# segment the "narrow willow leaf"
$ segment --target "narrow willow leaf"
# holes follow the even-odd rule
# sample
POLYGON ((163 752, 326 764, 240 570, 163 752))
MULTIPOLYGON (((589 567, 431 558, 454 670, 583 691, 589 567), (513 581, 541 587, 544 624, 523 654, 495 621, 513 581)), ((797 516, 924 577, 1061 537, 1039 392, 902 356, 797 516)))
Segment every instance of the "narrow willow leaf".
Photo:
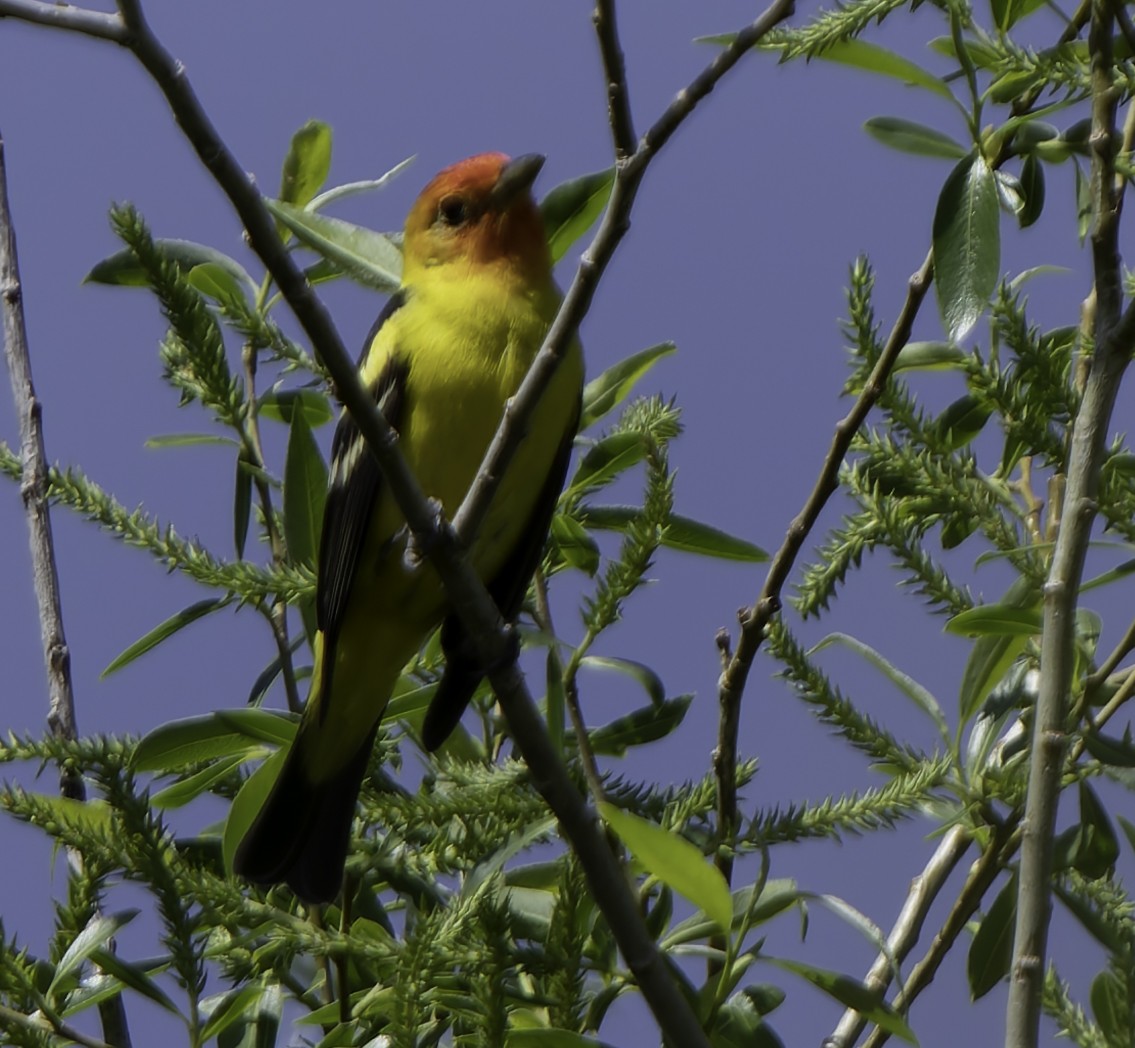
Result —
POLYGON ((199 1043, 203 1044, 216 1037, 253 1010, 260 997, 262 990, 259 985, 253 984, 239 987, 207 1002, 203 1002, 202 1011, 209 1016, 201 1031, 199 1043))
POLYGON ((190 269, 186 276, 187 282, 204 295, 221 304, 234 303, 247 303, 247 285, 237 278, 231 271, 220 265, 211 262, 197 265, 190 269))
POLYGON ((66 980, 75 974, 92 953, 104 945, 123 927, 135 918, 140 911, 136 909, 127 909, 108 915, 95 914, 71 943, 56 966, 47 990, 49 997, 66 980))
POLYGON ((535 1028, 510 1029, 506 1035, 505 1048, 602 1048, 602 1042, 564 1029, 547 1027, 535 1028))
POLYGON ((1132 1044, 1132 1013, 1125 982, 1113 971, 1105 970, 1098 973, 1092 981, 1089 997, 1093 1015, 1108 1045, 1132 1044))
POLYGON ((1095 880, 1105 876, 1113 869, 1119 855, 1119 843, 1107 812, 1088 783, 1083 780, 1079 783, 1080 821, 1059 834, 1055 843, 1054 870, 1073 868, 1088 880, 1095 880))
POLYGON ((251 465, 243 448, 238 456, 234 490, 233 524, 234 528, 234 548, 238 561, 243 559, 251 516, 253 474, 247 467, 251 465))
MULTIPOLYGON (((760 563, 768 560, 767 552, 754 544, 713 527, 680 515, 671 514, 662 538, 662 545, 668 548, 703 556, 748 563, 760 563)), ((630 506, 597 506, 587 505, 580 509, 584 526, 592 529, 624 531, 628 526, 643 518, 642 508, 630 506)))
POLYGON ((334 417, 334 412, 325 394, 313 389, 298 389, 288 390, 275 389, 264 392, 257 400, 258 417, 290 425, 294 414, 298 409, 304 416, 309 426, 313 429, 330 422, 334 417))
POLYGON ((1028 635, 1012 634, 980 636, 974 645, 964 671, 959 700, 960 719, 959 730, 980 707, 994 687, 999 683, 1027 646, 1029 639, 1028 635))
POLYGON ((1039 606, 1021 607, 1006 603, 981 605, 957 614, 947 621, 945 628, 947 632, 962 636, 1035 636, 1040 634, 1042 629, 1043 613, 1039 606))
POLYGON ((550 645, 547 651, 545 671, 546 689, 545 713, 549 737, 556 752, 562 755, 564 751, 566 708, 566 699, 563 682, 563 668, 556 645, 550 645))
POLYGON ((377 179, 362 180, 333 187, 313 198, 306 206, 308 211, 317 211, 332 203, 358 195, 383 189, 412 164, 416 157, 412 155, 397 164, 377 179))
POLYGON ((296 720, 290 716, 254 708, 220 711, 202 716, 176 720, 160 726, 149 733, 138 743, 131 760, 132 770, 162 772, 173 771, 194 763, 247 752, 266 741, 278 744, 289 742, 296 730, 296 720))
POLYGON ((918 1044, 912 1030, 897 1012, 883 1000, 882 995, 858 980, 845 975, 796 961, 772 957, 764 957, 770 962, 801 977, 837 1001, 846 1008, 854 1009, 863 1018, 889 1033, 913 1045, 918 1044))
POLYGON ((316 194, 325 182, 330 169, 332 145, 332 128, 325 123, 317 120, 310 120, 293 135, 282 169, 279 200, 300 207, 305 206, 316 194))
POLYGON ((1075 163, 1075 188, 1077 215, 1077 230, 1080 244, 1083 245, 1091 227, 1093 210, 1090 180, 1084 173, 1078 160, 1075 163))
POLYGON ((146 439, 144 447, 158 449, 210 445, 239 447, 239 443, 234 438, 218 434, 200 433, 189 433, 185 434, 174 434, 160 435, 146 439))
POLYGON ((992 406, 973 394, 965 394, 949 405, 935 420, 934 424, 938 434, 948 450, 956 450, 970 443, 983 429, 992 415, 992 406))
POLYGON ((864 129, 874 138, 893 149, 911 154, 951 159, 958 159, 969 155, 969 149, 947 135, 927 126, 895 117, 873 117, 865 122, 864 129))
POLYGON ((675 352, 677 348, 673 342, 663 342, 638 352, 611 366, 585 386, 582 398, 582 412, 579 429, 584 430, 609 413, 627 397, 635 385, 653 366, 658 360, 675 352))
POLYGON ((981 921, 971 943, 967 958, 967 976, 972 1000, 978 1000, 999 984, 1008 974, 1011 965, 1016 913, 1017 879, 1014 874, 1005 884, 981 921))
POLYGON ((167 619, 131 645, 121 653, 102 671, 100 678, 104 679, 132 662, 187 626, 213 612, 228 605, 232 600, 231 595, 219 598, 210 598, 191 605, 167 619))
POLYGON ((280 749, 265 760, 261 766, 246 780, 231 804, 222 835, 222 851, 225 870, 231 875, 233 871, 233 861, 237 847, 261 809, 278 775, 288 750, 280 749))
POLYGON ((1042 213, 1045 199, 1045 181, 1042 163, 1031 153, 1025 157, 1022 166, 1020 185, 1023 198, 1023 206, 1017 217, 1021 229, 1025 229, 1035 223, 1042 213))
MULTIPOLYGON (((151 977, 151 973, 138 964, 125 961, 115 953, 100 948, 92 952, 90 960, 106 974, 116 979, 128 988, 144 996, 172 1014, 181 1017, 179 1009, 151 977)), ((157 970, 161 969, 164 965, 158 965, 157 970)))
POLYGON ((726 933, 731 928, 733 908, 729 887, 719 870, 709 862, 698 848, 681 836, 608 803, 600 803, 601 815, 647 872, 657 878, 698 907, 726 933))
POLYGON ((582 458, 570 483, 567 494, 571 496, 601 487, 611 482, 621 473, 634 466, 645 457, 648 449, 647 440, 643 434, 632 431, 615 432, 594 443, 582 458))
POLYGON ((402 261, 400 250, 385 235, 358 225, 292 206, 284 202, 264 198, 264 204, 275 217, 296 235, 299 241, 339 267, 347 276, 364 286, 390 293, 399 287, 402 261))
POLYGON ((159 791, 151 796, 151 803, 155 808, 170 809, 183 806, 207 791, 215 784, 227 776, 231 771, 253 755, 254 753, 239 753, 221 759, 185 778, 159 791))
POLYGON ((924 88, 946 99, 952 99, 952 94, 947 84, 940 78, 900 55, 884 48, 858 39, 850 39, 834 43, 821 51, 817 56, 821 59, 879 74, 901 81, 906 84, 924 88))
POLYGON ((833 644, 844 646, 861 657, 881 672, 908 698, 932 720, 943 738, 948 739, 948 726, 940 704, 929 690, 892 664, 880 652, 856 638, 839 632, 828 635, 815 645, 809 655, 833 644))
POLYGON ((290 561, 299 564, 314 564, 317 560, 327 484, 327 468, 302 411, 293 412, 285 465, 284 492, 284 530, 290 561))
POLYGON ((628 748, 656 741, 672 733, 682 722, 692 701, 693 695, 683 695, 633 711, 588 732, 592 752, 606 756, 623 756, 628 748))
POLYGON ((600 552, 597 544, 578 521, 564 514, 555 514, 550 527, 550 539, 566 563, 584 572, 589 576, 594 576, 600 564, 600 552))
POLYGON ((580 662, 580 666, 605 671, 613 671, 627 675, 640 684, 655 705, 661 705, 665 700, 665 689, 661 678, 649 667, 642 663, 618 657, 587 655, 580 662))
MULTIPOLYGON (((281 657, 277 655, 258 676, 254 682, 245 704, 251 706, 257 706, 262 702, 269 688, 282 671, 283 666, 281 657)), ((301 634, 291 639, 288 648, 289 654, 294 654, 305 640, 301 634)), ((297 671, 296 676, 298 681, 303 674, 297 671)))
POLYGON ((954 344, 940 341, 908 342, 899 353, 893 371, 932 371, 958 369, 963 367, 968 358, 966 353, 954 344))
POLYGON ((575 242, 588 230, 606 207, 614 183, 615 171, 612 167, 601 171, 581 176, 563 183, 552 189, 540 204, 547 239, 553 262, 558 262, 575 242))
POLYGON ((960 341, 971 329, 983 312, 996 285, 1000 269, 1000 249, 998 193, 991 168, 982 155, 973 154, 960 161, 947 179, 938 200, 933 223, 933 246, 936 290, 941 318, 952 341, 960 341))
MULTIPOLYGON (((187 273, 196 267, 208 263, 219 267, 255 294, 258 287, 243 266, 232 258, 213 248, 190 241, 166 238, 155 238, 154 244, 161 254, 176 264, 180 270, 187 273)), ((146 272, 138 261, 133 251, 127 248, 97 263, 84 278, 84 282, 90 282, 124 286, 147 286, 146 272)))
POLYGON ((1095 759, 1108 766, 1127 768, 1135 768, 1135 748, 1127 730, 1121 740, 1092 731, 1086 731, 1081 735, 1086 750, 1095 759))

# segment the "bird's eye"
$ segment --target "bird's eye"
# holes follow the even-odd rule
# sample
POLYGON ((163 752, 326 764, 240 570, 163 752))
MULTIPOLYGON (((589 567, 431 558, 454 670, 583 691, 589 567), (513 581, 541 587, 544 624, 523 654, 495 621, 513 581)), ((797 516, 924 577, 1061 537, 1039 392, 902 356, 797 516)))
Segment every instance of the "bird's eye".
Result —
POLYGON ((438 210, 438 218, 444 224, 452 227, 456 227, 464 223, 468 217, 468 208, 466 203, 460 196, 447 196, 441 200, 438 210))

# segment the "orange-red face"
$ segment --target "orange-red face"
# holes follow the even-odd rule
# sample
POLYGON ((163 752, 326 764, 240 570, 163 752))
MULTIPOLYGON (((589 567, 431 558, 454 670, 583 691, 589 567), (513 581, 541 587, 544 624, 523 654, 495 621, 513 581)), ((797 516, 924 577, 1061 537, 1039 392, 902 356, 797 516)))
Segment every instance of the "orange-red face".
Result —
POLYGON ((463 160, 441 171, 422 191, 406 219, 404 250, 406 270, 442 265, 458 261, 481 265, 497 264, 514 268, 527 279, 546 276, 551 270, 543 222, 530 190, 544 158, 530 154, 513 160, 501 153, 485 153, 463 160))

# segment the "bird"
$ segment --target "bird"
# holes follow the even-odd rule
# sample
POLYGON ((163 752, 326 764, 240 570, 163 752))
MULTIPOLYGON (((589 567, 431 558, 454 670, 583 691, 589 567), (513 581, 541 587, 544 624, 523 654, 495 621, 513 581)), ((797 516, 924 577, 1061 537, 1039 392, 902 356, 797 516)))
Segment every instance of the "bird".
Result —
MULTIPOLYGON (((422 745, 433 751, 452 732, 485 673, 429 562, 414 566, 405 555, 409 528, 351 416, 344 411, 335 428, 317 566, 313 680, 297 732, 269 795, 235 851, 234 871, 261 886, 285 883, 306 903, 330 903, 340 892, 356 803, 379 723, 402 669, 439 625, 446 664, 422 726, 422 745)), ((417 196, 404 225, 402 280, 367 336, 358 370, 361 380, 399 436, 399 446, 425 494, 452 517, 470 486, 508 403, 528 371, 561 304, 543 222, 531 190, 545 157, 534 153, 513 158, 495 152, 470 157, 440 171, 417 196)), ((579 339, 573 339, 552 377, 504 474, 470 551, 471 562, 508 623, 516 620, 540 558, 568 464, 582 409, 583 361, 579 339)))

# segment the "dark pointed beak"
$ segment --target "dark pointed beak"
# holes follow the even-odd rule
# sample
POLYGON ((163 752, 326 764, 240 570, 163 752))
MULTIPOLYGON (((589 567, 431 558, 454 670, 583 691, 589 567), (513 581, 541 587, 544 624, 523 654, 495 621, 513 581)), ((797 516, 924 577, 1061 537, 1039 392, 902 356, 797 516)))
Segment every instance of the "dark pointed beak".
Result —
POLYGON ((544 155, 532 153, 523 155, 510 160, 503 168, 499 177, 491 192, 490 201, 491 207, 497 210, 504 210, 516 199, 531 188, 545 161, 544 155))

